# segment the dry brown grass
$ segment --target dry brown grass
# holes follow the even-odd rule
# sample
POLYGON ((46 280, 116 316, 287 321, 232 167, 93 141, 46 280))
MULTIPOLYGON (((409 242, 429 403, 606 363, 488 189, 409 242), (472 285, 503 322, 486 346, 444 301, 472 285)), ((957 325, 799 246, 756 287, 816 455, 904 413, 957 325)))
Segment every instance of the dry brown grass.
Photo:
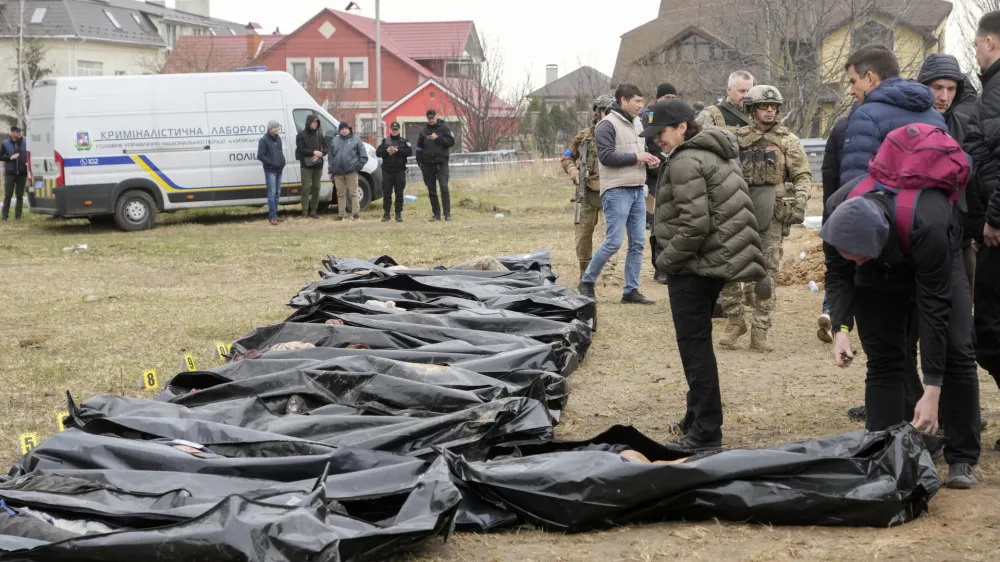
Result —
MULTIPOLYGON (((98 393, 150 394, 140 389, 142 370, 156 367, 163 381, 178 370, 182 355, 193 352, 199 366, 211 364, 215 342, 229 341, 256 326, 282 320, 287 314, 286 301, 305 281, 316 280, 321 258, 330 253, 368 258, 388 254, 408 265, 438 265, 484 254, 518 253, 549 246, 562 283, 576 284, 570 184, 551 166, 474 182, 454 181, 452 201, 473 200, 472 209, 454 206, 455 222, 429 224, 425 188, 411 184, 409 188, 421 201, 407 205, 404 224, 378 222, 380 208, 364 214, 362 223, 290 220, 277 227, 267 226, 263 209, 247 209, 185 213, 164 217, 155 231, 133 234, 91 228, 85 221, 57 222, 38 217, 0 227, 0 271, 5 289, 0 295, 0 403, 7 407, 0 421, 0 463, 15 460, 19 433, 36 430, 43 439, 56 431, 56 413, 65 409, 64 391, 81 400, 98 393), (79 243, 89 244, 88 252, 62 252, 62 248, 79 243), (505 219, 494 219, 493 207, 509 210, 505 219)), ((984 435, 983 486, 978 492, 943 492, 932 502, 930 516, 896 529, 785 528, 709 522, 646 525, 578 535, 546 533, 526 528, 492 535, 457 534, 398 559, 426 562, 442 560, 492 561, 815 560, 996 560, 996 534, 1000 519, 1000 455, 991 449, 1000 421, 992 416, 1000 406, 995 384, 987 377, 982 378, 984 413, 993 425, 984 435)), ((726 420, 724 444, 731 447, 754 447, 854 430, 843 411, 863 399, 863 360, 845 372, 832 367, 828 347, 815 339, 815 319, 822 297, 798 283, 780 289, 774 336, 777 351, 764 356, 742 349, 718 352, 726 420)), ((572 376, 573 390, 559 435, 570 439, 593 435, 615 423, 632 423, 655 439, 669 439, 668 424, 681 416, 686 388, 676 349, 665 289, 652 281, 646 256, 642 278, 642 290, 658 304, 638 310, 617 304, 620 286, 598 287, 602 327, 582 368, 572 376)), ((798 228, 786 245, 785 256, 796 257, 815 235, 798 228)))

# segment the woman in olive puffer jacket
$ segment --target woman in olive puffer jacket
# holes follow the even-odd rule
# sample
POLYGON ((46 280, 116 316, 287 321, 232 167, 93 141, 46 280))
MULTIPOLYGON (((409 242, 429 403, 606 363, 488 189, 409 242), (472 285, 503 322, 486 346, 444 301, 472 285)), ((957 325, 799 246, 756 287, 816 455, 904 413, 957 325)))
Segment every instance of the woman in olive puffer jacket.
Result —
MULTIPOLYGON (((715 304, 725 283, 733 281, 762 281, 766 276, 760 239, 747 184, 742 177, 737 140, 733 134, 721 128, 702 129, 695 121, 693 109, 684 101, 674 99, 654 104, 642 135, 653 138, 669 156, 658 177, 653 233, 660 250, 655 262, 659 271, 667 273, 669 298, 679 351, 689 387, 686 415, 679 425, 685 435, 670 446, 692 451, 721 446, 722 409, 718 370, 712 340, 712 317, 715 304)), ((771 282, 759 282, 757 292, 762 297, 770 297, 771 282)))

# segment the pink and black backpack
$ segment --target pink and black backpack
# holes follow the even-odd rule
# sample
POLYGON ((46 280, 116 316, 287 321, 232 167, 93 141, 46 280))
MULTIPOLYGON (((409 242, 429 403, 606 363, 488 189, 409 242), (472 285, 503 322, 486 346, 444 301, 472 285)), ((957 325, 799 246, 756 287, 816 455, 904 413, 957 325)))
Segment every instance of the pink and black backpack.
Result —
POLYGON ((971 169, 969 159, 957 142, 939 127, 926 124, 911 124, 894 130, 890 132, 869 164, 868 175, 852 190, 847 199, 861 196, 876 190, 893 194, 896 231, 904 254, 910 254, 910 235, 913 225, 915 208, 921 194, 928 189, 937 189, 945 191, 953 205, 963 193, 969 178, 971 169))

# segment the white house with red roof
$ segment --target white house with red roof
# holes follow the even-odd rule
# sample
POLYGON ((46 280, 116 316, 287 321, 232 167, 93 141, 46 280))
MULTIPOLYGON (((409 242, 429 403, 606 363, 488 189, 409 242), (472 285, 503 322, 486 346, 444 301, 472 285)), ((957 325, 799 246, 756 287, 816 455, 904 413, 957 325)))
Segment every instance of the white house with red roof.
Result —
MULTIPOLYGON (((257 35, 248 31, 245 37, 200 36, 179 38, 162 72, 223 72, 245 67, 262 66, 269 70, 284 70, 295 76, 334 117, 349 122, 360 136, 372 138, 376 134, 375 23, 373 19, 325 8, 288 35, 257 35)), ((482 97, 470 80, 483 60, 483 51, 474 23, 470 21, 446 22, 381 22, 382 61, 382 102, 385 130, 390 122, 397 121, 403 125, 404 135, 414 141, 426 122, 426 111, 432 108, 450 124, 460 142, 464 134, 476 135, 476 131, 465 131, 458 123, 465 107, 473 107, 482 97)), ((509 121, 514 122, 512 107, 497 96, 491 95, 489 105, 503 112, 509 121)))

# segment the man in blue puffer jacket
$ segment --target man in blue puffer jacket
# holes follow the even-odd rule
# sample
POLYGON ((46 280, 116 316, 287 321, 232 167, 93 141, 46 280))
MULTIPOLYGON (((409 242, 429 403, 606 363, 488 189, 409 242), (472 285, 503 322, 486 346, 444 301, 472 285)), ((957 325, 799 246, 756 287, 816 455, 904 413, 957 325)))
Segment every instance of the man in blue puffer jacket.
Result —
POLYGON ((840 186, 867 174, 869 161, 876 153, 889 132, 909 124, 922 123, 933 125, 948 130, 942 115, 934 108, 935 98, 927 86, 899 78, 899 65, 892 51, 883 45, 871 44, 863 47, 850 56, 845 66, 850 82, 850 93, 860 105, 851 116, 846 131, 840 174, 840 186))

